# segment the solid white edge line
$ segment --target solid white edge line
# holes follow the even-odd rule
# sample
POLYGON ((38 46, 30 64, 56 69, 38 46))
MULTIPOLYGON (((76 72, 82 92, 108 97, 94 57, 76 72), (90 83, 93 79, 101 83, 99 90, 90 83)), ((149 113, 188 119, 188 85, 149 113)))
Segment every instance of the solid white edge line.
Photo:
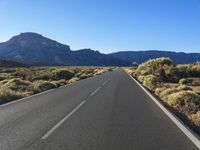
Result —
POLYGON ((38 96, 55 90, 57 89, 55 88, 53 89, 52 89, 38 93, 30 96, 26 97, 16 100, 3 104, 0 105, 0 108, 13 104, 18 102, 26 100, 30 98, 38 96))
POLYGON ((72 113, 74 113, 87 101, 83 101, 75 108, 66 116, 53 127, 40 139, 44 140, 46 139, 60 126, 72 115, 74 114, 72 113))
POLYGON ((90 95, 93 96, 97 91, 101 89, 101 87, 98 87, 97 89, 93 91, 90 95))
POLYGON ((167 116, 171 119, 184 134, 193 142, 195 146, 197 146, 200 150, 200 141, 196 136, 192 134, 190 130, 188 130, 186 126, 179 120, 168 110, 148 91, 135 79, 129 74, 125 71, 129 76, 132 79, 141 87, 150 98, 154 101, 167 116))

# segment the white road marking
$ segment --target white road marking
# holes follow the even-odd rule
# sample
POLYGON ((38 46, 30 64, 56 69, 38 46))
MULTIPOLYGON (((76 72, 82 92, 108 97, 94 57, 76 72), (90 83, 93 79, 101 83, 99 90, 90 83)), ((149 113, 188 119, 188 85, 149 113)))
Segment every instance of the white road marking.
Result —
POLYGON ((26 97, 16 100, 3 104, 0 105, 0 108, 10 105, 15 103, 19 103, 17 102, 28 100, 30 98, 38 96, 55 90, 57 89, 55 88, 53 89, 52 89, 38 93, 30 96, 26 97))
POLYGON ((102 85, 104 86, 108 81, 109 80, 105 81, 102 85))
POLYGON ((109 79, 102 84, 103 86, 109 82, 112 78, 109 79))
POLYGON ((72 113, 74 113, 87 101, 84 101, 82 102, 75 108, 66 116, 60 121, 52 128, 40 139, 44 140, 46 139, 60 126, 72 115, 74 114, 72 113))
POLYGON ((195 145, 200 149, 200 140, 194 135, 193 134, 179 119, 168 110, 156 99, 153 95, 142 86, 139 82, 126 72, 131 78, 132 79, 139 85, 150 98, 154 101, 167 116, 171 119, 184 134, 191 140, 194 144, 195 145))
POLYGON ((96 90, 91 93, 91 96, 93 96, 97 91, 101 89, 101 87, 98 87, 96 90))

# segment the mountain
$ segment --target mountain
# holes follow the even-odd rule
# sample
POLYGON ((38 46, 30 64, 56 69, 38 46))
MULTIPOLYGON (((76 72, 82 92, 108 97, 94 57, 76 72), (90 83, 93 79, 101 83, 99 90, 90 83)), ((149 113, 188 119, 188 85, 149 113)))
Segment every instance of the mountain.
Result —
POLYGON ((200 60, 200 53, 188 53, 168 51, 149 50, 147 51, 125 51, 108 54, 103 54, 98 51, 90 50, 92 49, 71 50, 69 46, 50 39, 36 33, 26 32, 28 33, 22 33, 18 35, 13 37, 9 40, 0 44, 0 60, 3 60, 2 64, 5 64, 8 60, 7 64, 16 64, 14 63, 24 64, 31 66, 37 66, 58 65, 62 65, 85 66, 127 66, 133 64, 138 64, 146 61, 153 58, 164 57, 169 57, 177 63, 181 64, 188 63, 192 63, 200 60))
POLYGON ((0 67, 28 67, 28 66, 22 63, 17 62, 13 61, 4 60, 0 60, 0 67))
POLYGON ((172 59, 175 63, 180 64, 194 63, 195 62, 200 61, 200 53, 187 53, 181 52, 163 51, 153 50, 150 50, 146 51, 124 51, 108 54, 110 56, 123 60, 125 60, 131 63, 137 63, 139 64, 146 61, 150 59, 162 57, 168 57, 172 59))
POLYGON ((27 64, 30 65, 74 65, 81 66, 79 65, 85 66, 83 65, 94 66, 121 66, 128 65, 128 63, 119 59, 100 53, 100 52, 89 49, 84 49, 76 51, 72 51, 68 45, 65 45, 45 37, 44 38, 41 34, 26 32, 28 33, 22 33, 19 35, 13 37, 9 40, 6 42, 0 43, 0 60, 9 60, 27 64))

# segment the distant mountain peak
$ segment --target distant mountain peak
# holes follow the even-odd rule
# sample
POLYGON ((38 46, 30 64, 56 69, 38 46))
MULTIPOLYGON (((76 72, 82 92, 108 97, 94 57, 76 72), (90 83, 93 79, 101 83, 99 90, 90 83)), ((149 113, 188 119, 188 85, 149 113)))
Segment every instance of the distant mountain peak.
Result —
MULTIPOLYGON (((51 40, 39 34, 31 32, 26 32, 24 33, 20 33, 20 34, 13 37, 8 41, 15 41, 15 42, 23 40, 26 41, 36 41, 47 40, 51 40)), ((53 41, 52 39, 51 41, 53 41)))
POLYGON ((127 65, 127 63, 118 59, 100 53, 100 52, 89 49, 84 49, 75 51, 71 51, 70 47, 67 45, 65 45, 36 33, 30 32, 25 32, 15 36, 6 42, 0 43, 0 60, 9 60, 21 62, 32 65, 36 64, 49 65, 104 65, 113 65, 111 66, 118 65, 127 65))

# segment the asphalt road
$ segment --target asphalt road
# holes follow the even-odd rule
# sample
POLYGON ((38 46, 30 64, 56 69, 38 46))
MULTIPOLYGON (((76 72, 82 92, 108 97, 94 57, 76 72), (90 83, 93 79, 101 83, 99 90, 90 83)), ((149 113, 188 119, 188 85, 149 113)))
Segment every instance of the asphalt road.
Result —
POLYGON ((186 136, 165 114, 127 74, 122 70, 118 70, 94 77, 83 80, 77 83, 36 96, 6 106, 0 107, 0 150, 199 150, 186 136))

